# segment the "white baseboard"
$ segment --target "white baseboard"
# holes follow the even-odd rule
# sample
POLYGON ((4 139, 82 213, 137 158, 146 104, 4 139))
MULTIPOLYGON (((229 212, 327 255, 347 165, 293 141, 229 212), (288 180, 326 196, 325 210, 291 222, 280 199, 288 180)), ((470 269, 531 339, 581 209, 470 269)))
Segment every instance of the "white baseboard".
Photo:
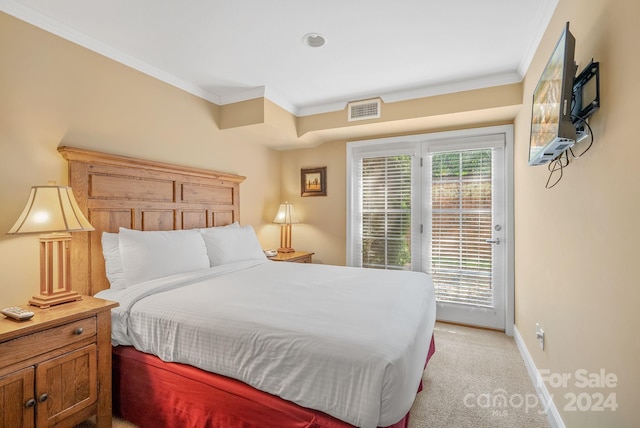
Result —
POLYGON ((547 409, 547 415, 551 428, 566 428, 566 427, 553 401, 552 397, 547 389, 535 364, 516 326, 514 326, 513 331, 514 332, 513 337, 523 359, 528 372, 538 395, 544 408, 547 409))

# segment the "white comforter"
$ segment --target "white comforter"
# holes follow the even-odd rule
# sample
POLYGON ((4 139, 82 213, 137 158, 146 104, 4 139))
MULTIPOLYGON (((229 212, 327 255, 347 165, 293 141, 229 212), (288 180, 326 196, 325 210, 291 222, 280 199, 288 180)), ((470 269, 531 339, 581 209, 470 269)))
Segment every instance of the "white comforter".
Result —
POLYGON ((259 389, 306 407, 322 411, 356 426, 365 428, 391 425, 403 417, 411 407, 420 381, 435 321, 435 297, 430 277, 424 273, 375 270, 323 265, 253 261, 224 265, 207 270, 150 281, 121 290, 105 290, 96 296, 119 301, 120 306, 112 310, 112 338, 114 345, 133 345, 139 350, 159 356, 162 360, 185 363, 240 380, 259 389))

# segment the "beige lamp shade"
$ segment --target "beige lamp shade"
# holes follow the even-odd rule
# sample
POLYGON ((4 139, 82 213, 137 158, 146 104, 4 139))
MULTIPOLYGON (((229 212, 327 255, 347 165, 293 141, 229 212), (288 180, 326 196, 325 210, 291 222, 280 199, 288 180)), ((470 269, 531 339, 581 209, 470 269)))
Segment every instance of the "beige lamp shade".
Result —
POLYGON ((60 186, 51 183, 47 186, 36 186, 32 187, 27 203, 21 215, 8 233, 12 235, 19 234, 41 233, 40 242, 40 293, 29 300, 29 304, 43 308, 74 301, 82 299, 80 295, 71 288, 71 258, 70 254, 71 240, 70 232, 89 231, 95 230, 82 213, 74 197, 70 187, 60 186))
POLYGON ((52 185, 45 186, 33 186, 26 205, 21 215, 7 234, 50 233, 85 231, 93 231, 94 229, 79 208, 70 187, 52 185))
POLYGON ((291 224, 301 223, 292 204, 288 202, 280 203, 280 206, 273 223, 281 224, 281 243, 278 252, 283 253, 290 253, 295 251, 291 246, 291 224))
POLYGON ((294 208, 293 204, 288 202, 283 202, 285 203, 281 203, 278 211, 273 222, 279 224, 294 224, 301 223, 294 208))

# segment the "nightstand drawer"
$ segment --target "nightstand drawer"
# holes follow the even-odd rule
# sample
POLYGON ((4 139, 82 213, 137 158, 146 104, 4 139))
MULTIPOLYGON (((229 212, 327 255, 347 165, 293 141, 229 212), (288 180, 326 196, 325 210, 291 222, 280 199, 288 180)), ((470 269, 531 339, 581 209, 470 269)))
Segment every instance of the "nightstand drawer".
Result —
POLYGON ((0 396, 8 391, 6 382, 11 382, 10 394, 20 395, 17 399, 6 399, 0 411, 0 420, 10 421, 3 426, 40 428, 53 427, 74 427, 93 416, 95 421, 89 425, 99 428, 108 428, 112 426, 111 381, 111 345, 110 341, 111 311, 119 303, 83 295, 81 300, 55 305, 49 308, 33 308, 34 316, 28 321, 21 322, 0 318, 0 396))
POLYGON ((7 366, 24 360, 28 358, 40 355, 77 342, 83 341, 96 335, 97 328, 95 317, 90 317, 75 322, 51 328, 14 339, 0 344, 0 355, 2 355, 2 362, 0 366, 7 366))
POLYGON ((312 263, 312 256, 310 255, 307 255, 300 257, 290 261, 292 262, 299 263, 312 263))

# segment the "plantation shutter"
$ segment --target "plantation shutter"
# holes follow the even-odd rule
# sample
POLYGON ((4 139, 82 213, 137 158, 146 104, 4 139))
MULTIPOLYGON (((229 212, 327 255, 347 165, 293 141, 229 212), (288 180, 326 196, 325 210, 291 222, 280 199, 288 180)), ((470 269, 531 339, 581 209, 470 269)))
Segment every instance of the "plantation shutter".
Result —
POLYGON ((359 171, 361 195, 360 209, 361 215, 361 226, 362 253, 361 267, 402 270, 412 270, 411 256, 412 159, 412 155, 395 155, 391 156, 370 157, 361 159, 359 171))
POLYGON ((473 150, 431 153, 431 214, 432 218, 431 231, 431 249, 430 268, 438 301, 483 307, 493 307, 494 303, 492 268, 493 246, 486 241, 492 239, 493 211, 493 197, 492 180, 493 170, 491 149, 473 150))

